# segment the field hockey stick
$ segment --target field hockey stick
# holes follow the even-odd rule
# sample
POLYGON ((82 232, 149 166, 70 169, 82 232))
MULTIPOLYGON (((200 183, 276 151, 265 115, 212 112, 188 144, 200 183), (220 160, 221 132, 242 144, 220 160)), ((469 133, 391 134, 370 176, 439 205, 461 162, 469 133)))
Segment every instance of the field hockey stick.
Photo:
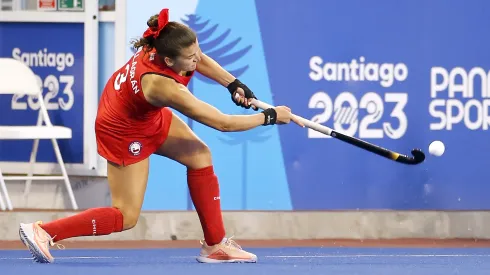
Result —
MULTIPOLYGON (((304 124, 306 127, 330 136, 350 144, 394 161, 405 164, 414 165, 422 163, 425 159, 425 155, 422 150, 418 149, 413 149, 411 152, 414 157, 407 156, 376 145, 370 143, 360 139, 337 132, 330 128, 320 124, 304 118, 294 114, 291 114, 294 118, 304 124)), ((252 100, 251 104, 263 110, 270 108, 273 108, 273 106, 255 99, 252 100)))

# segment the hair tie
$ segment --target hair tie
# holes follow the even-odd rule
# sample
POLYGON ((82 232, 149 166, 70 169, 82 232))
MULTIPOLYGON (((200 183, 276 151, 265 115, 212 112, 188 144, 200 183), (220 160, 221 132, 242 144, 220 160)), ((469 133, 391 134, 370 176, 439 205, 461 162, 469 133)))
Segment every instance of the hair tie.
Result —
POLYGON ((143 37, 146 38, 153 37, 154 39, 158 39, 157 38, 164 27, 168 24, 169 20, 169 14, 168 16, 169 9, 162 9, 158 17, 158 26, 156 27, 149 27, 144 33, 143 37))

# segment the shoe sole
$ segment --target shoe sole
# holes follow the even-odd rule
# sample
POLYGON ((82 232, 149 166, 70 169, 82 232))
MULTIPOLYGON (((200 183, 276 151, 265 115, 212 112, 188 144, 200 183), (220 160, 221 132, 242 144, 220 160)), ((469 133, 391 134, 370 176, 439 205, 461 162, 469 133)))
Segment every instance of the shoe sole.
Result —
POLYGON ((33 244, 29 239, 22 226, 20 226, 19 229, 19 236, 21 240, 26 246, 29 250, 32 256, 34 261, 40 263, 51 263, 38 248, 37 245, 33 244))
POLYGON ((195 259, 200 263, 256 263, 257 261, 257 259, 237 259, 223 260, 219 260, 207 258, 207 257, 200 256, 195 259))

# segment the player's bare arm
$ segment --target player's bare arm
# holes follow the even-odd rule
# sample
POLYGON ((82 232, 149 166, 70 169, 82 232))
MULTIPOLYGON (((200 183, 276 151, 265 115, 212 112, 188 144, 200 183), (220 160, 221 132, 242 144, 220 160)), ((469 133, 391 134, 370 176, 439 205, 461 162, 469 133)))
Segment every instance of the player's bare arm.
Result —
POLYGON ((201 58, 196 69, 202 75, 215 81, 225 87, 226 87, 236 79, 232 74, 227 71, 213 59, 200 51, 201 58))
POLYGON ((228 115, 223 113, 216 108, 198 99, 183 85, 177 83, 172 79, 156 75, 146 75, 142 80, 145 96, 150 103, 156 106, 163 107, 170 107, 203 124, 220 131, 227 132, 235 132, 248 130, 264 124, 280 124, 289 123, 291 118, 290 109, 286 107, 277 107, 266 112, 249 115, 228 115))

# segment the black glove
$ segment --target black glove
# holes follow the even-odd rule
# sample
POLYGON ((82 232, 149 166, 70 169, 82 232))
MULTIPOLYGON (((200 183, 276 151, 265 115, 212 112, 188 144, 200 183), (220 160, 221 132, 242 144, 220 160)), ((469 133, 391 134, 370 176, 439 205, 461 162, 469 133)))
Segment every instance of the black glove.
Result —
MULTIPOLYGON (((234 81, 227 86, 227 88, 230 92, 232 101, 238 106, 244 107, 244 108, 248 109, 252 106, 246 104, 246 102, 240 103, 238 101, 235 97, 236 92, 238 88, 242 88, 244 90, 245 96, 246 99, 250 99, 252 98, 257 99, 253 92, 244 84, 237 79, 234 80, 234 81)), ((258 108, 254 106, 253 107, 254 110, 258 110, 258 108)))
POLYGON ((277 113, 274 108, 270 108, 263 111, 261 112, 265 114, 264 124, 262 125, 273 125, 276 123, 277 117, 277 113))

